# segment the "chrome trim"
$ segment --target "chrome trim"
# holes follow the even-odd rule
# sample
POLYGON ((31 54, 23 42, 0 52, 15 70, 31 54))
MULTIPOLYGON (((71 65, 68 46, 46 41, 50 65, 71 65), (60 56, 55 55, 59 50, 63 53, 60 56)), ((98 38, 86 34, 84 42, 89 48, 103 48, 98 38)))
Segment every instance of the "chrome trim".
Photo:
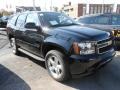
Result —
POLYGON ((105 40, 110 40, 100 44, 97 44, 97 49, 96 49, 98 54, 102 54, 107 52, 111 50, 108 50, 104 52, 101 53, 99 52, 101 48, 102 48, 112 45, 112 40, 107 39, 105 40), (106 44, 107 43, 109 44, 101 47, 99 47, 99 45, 106 44), (108 43, 111 41, 111 44, 108 43))
POLYGON ((42 58, 40 58, 40 57, 33 54, 23 49, 19 48, 18 49, 19 51, 33 58, 37 60, 44 61, 46 61, 42 58))
POLYGON ((109 52, 109 51, 113 51, 114 49, 113 48, 111 49, 101 53, 99 53, 99 49, 98 51, 98 54, 102 54, 109 52))
POLYGON ((108 46, 112 44, 112 40, 106 41, 107 42, 101 43, 101 44, 97 44, 98 48, 102 48, 108 46), (98 46, 103 44, 108 44, 101 47, 98 46), (110 41, 111 41, 111 42, 110 41))

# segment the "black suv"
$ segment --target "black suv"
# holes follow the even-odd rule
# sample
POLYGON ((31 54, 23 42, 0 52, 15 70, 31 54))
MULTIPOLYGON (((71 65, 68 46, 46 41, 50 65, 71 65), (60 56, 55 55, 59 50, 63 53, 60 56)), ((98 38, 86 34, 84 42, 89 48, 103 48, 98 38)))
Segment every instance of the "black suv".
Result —
POLYGON ((120 50, 120 14, 112 13, 106 13, 104 14, 96 14, 90 15, 82 16, 76 21, 78 21, 80 25, 87 26, 93 28, 95 28, 103 30, 110 32, 112 31, 115 38, 115 48, 116 50, 120 50))
POLYGON ((36 59, 45 61, 46 67, 49 73, 55 80, 59 81, 63 81, 68 79, 74 74, 85 74, 89 72, 91 72, 99 68, 107 63, 112 60, 115 54, 112 43, 112 38, 110 34, 110 33, 96 29, 85 27, 81 27, 75 23, 72 19, 65 15, 60 13, 54 12, 41 12, 33 11, 31 12, 27 12, 16 15, 10 20, 7 26, 7 30, 8 36, 13 47, 13 53, 18 55, 21 51, 22 52, 36 59))

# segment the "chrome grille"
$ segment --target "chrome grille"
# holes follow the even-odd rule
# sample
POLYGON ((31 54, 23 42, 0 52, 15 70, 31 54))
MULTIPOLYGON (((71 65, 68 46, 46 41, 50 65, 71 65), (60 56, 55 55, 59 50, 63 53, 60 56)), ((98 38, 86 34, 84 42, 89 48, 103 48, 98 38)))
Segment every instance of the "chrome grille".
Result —
POLYGON ((98 54, 100 54, 104 53, 108 51, 112 48, 112 40, 111 39, 107 39, 102 41, 97 42, 97 47, 96 47, 98 54))

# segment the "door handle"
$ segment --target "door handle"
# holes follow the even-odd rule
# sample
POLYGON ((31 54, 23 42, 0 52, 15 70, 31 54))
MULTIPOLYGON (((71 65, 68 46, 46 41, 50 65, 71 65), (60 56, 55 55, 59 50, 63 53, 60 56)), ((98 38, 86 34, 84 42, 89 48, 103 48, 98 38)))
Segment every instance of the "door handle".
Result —
POLYGON ((26 35, 26 32, 23 32, 23 35, 26 35))
POLYGON ((29 29, 27 30, 37 32, 37 29, 29 29))

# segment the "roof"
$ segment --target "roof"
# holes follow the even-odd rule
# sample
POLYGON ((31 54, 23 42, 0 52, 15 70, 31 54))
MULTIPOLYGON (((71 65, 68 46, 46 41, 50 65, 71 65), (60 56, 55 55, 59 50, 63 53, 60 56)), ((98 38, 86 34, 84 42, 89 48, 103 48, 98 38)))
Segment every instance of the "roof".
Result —
POLYGON ((60 12, 50 11, 27 11, 25 12, 23 13, 58 13, 60 12))
POLYGON ((50 11, 24 11, 26 12, 18 13, 17 13, 11 16, 23 14, 24 13, 28 14, 29 13, 58 13, 60 12, 50 11))
POLYGON ((120 14, 114 13, 100 13, 96 14, 92 14, 88 15, 80 16, 80 18, 91 17, 102 15, 120 15, 120 14))

